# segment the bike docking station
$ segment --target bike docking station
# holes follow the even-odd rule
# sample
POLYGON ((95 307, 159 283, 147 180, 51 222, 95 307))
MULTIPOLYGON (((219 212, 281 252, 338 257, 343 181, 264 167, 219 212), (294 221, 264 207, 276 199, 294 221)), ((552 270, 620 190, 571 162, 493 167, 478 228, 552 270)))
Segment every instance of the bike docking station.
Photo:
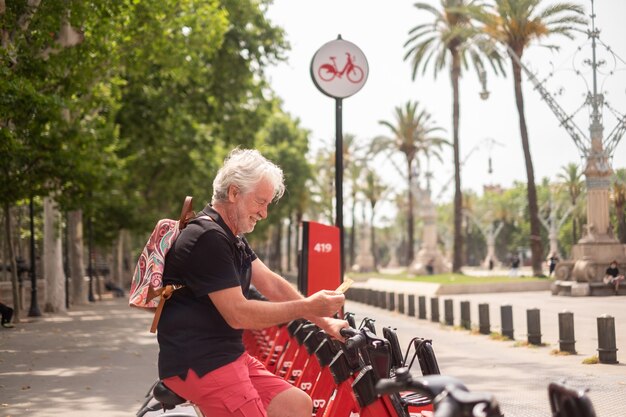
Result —
MULTIPOLYGON (((455 377, 442 375, 432 347, 432 340, 413 336, 403 354, 395 329, 384 327, 380 336, 376 330, 374 318, 364 317, 358 326, 352 313, 340 311, 339 315, 351 325, 341 331, 346 343, 333 339, 314 323, 301 319, 259 330, 244 330, 243 343, 248 353, 261 361, 267 369, 308 394, 312 400, 312 417, 503 417, 498 403, 491 394, 471 392, 455 377), (411 369, 416 362, 421 375, 411 369)), ((299 259, 298 290, 307 296, 321 290, 347 291, 351 280, 344 277, 342 201, 342 99, 356 93, 365 83, 368 73, 367 60, 359 48, 340 37, 326 44, 316 52, 311 63, 311 76, 318 89, 336 100, 336 202, 336 226, 330 226, 308 221, 302 222, 299 259), (338 65, 337 58, 346 56, 345 63, 338 65)), ((199 409, 157 381, 149 390, 137 416, 176 416, 205 417, 199 409)), ((549 398, 553 417, 596 417, 593 407, 583 393, 572 390, 559 383, 552 383, 549 388, 549 398)))
MULTIPOLYGON (((364 317, 358 326, 353 313, 339 312, 350 326, 341 330, 345 343, 333 339, 314 323, 301 319, 263 329, 244 330, 243 341, 246 351, 263 363, 268 370, 308 394, 312 400, 311 417, 503 417, 499 404, 492 394, 470 391, 460 380, 452 376, 442 375, 430 340, 414 336, 403 353, 395 328, 385 327, 377 331, 374 318, 364 317)), ((339 228, 312 222, 303 222, 298 287, 306 296, 320 290, 336 288, 341 292, 349 291, 350 279, 340 280, 339 228)), ((137 417, 207 417, 193 404, 169 390, 161 381, 157 381, 149 390, 137 417)), ((574 390, 559 382, 552 382, 547 389, 553 417, 596 417, 593 406, 584 392, 574 390)))

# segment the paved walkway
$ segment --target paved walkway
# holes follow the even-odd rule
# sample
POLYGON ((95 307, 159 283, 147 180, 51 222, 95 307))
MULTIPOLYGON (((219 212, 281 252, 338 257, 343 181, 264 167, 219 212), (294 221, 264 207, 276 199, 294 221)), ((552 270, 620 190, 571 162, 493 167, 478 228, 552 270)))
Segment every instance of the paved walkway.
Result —
MULTIPOLYGON (((453 299, 455 326, 448 326, 430 321, 430 300, 427 301, 427 319, 423 320, 359 303, 348 301, 346 311, 354 312, 358 323, 365 317, 375 318, 377 328, 388 326, 397 328, 401 346, 404 350, 411 339, 416 336, 431 339, 442 373, 460 378, 471 390, 493 393, 500 403, 505 416, 524 417, 550 416, 547 388, 549 382, 563 380, 576 389, 587 389, 599 417, 626 417, 626 307, 626 296, 599 297, 568 297, 552 296, 549 291, 446 295, 439 297, 440 321, 444 318, 443 299, 453 299), (486 336, 459 329, 460 301, 470 301, 472 327, 478 327, 478 304, 485 303, 489 304, 491 331, 500 333, 500 305, 512 305, 515 341, 499 341, 486 336), (582 364, 583 360, 597 354, 597 317, 604 314, 612 315, 615 319, 618 364, 582 364), (565 310, 573 312, 577 355, 564 356, 551 354, 559 347, 558 313, 565 310), (523 343, 527 340, 526 309, 540 308, 542 341, 546 346, 533 347, 523 343)), ((410 283, 389 282, 386 290, 423 295, 424 285, 416 283, 412 289, 410 283)), ((380 289, 380 279, 370 283, 359 283, 360 286, 371 286, 380 289)), ((414 371, 420 373, 416 363, 414 371)))
MULTIPOLYGON (((402 348, 415 336, 432 339, 442 373, 462 378, 471 390, 491 392, 497 396, 507 417, 550 416, 546 388, 549 381, 564 379, 577 388, 591 388, 590 395, 599 417, 624 417, 626 408, 626 366, 622 363, 615 365, 582 365, 581 360, 596 353, 593 343, 584 341, 594 338, 593 322, 599 314, 609 313, 615 317, 617 328, 618 361, 626 362, 623 356, 626 342, 626 297, 571 298, 550 296, 548 292, 524 293, 476 294, 469 296, 454 296, 471 302, 473 322, 477 302, 503 303, 513 304, 514 313, 524 307, 539 307, 542 311, 542 333, 549 346, 536 348, 515 347, 513 342, 503 342, 427 321, 349 301, 345 309, 356 314, 357 322, 366 317, 375 318, 377 328, 387 325, 397 328, 402 348), (548 318, 565 307, 575 313, 578 356, 554 356, 549 353, 555 346, 555 321, 548 318)), ((77 307, 66 314, 48 315, 19 325, 14 329, 0 329, 0 417, 82 417, 86 415, 97 417, 133 416, 140 405, 145 392, 156 378, 157 346, 155 336, 149 333, 150 315, 127 307, 125 299, 109 299, 86 306, 77 307)), ((514 316, 516 339, 524 340, 523 321, 514 316)), ((492 327, 497 332, 496 314, 492 311, 492 327)))
POLYGON ((158 349, 155 336, 148 332, 151 320, 150 314, 127 307, 127 299, 110 299, 74 308, 66 314, 50 315, 34 319, 29 323, 18 324, 14 329, 0 328, 0 417, 85 417, 121 417, 134 416, 141 404, 144 395, 157 376, 156 362, 158 349))

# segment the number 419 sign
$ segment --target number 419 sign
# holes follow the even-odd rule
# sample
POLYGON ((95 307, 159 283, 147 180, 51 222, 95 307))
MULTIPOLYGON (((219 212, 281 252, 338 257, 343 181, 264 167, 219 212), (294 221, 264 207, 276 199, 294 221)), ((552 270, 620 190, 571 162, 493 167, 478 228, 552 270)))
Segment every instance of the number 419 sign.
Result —
POLYGON ((302 226, 300 247, 300 263, 298 271, 298 288, 301 293, 307 296, 324 289, 330 290, 334 290, 341 284, 340 245, 339 228, 318 223, 303 221, 302 226))

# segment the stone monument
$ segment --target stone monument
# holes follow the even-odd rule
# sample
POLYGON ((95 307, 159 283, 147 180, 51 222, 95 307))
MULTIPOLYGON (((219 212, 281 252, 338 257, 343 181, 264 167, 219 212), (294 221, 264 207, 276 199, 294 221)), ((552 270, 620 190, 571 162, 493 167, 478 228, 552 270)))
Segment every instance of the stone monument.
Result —
MULTIPOLYGON (((595 27, 595 17, 592 0, 591 30, 587 33, 592 42, 592 59, 584 62, 592 67, 593 81, 593 90, 588 92, 586 101, 591 107, 589 134, 590 146, 583 146, 581 139, 571 128, 572 121, 564 125, 572 136, 586 160, 585 172, 587 191, 587 222, 584 228, 584 235, 572 249, 572 259, 558 263, 555 272, 556 280, 552 288, 553 294, 580 296, 591 295, 610 295, 612 291, 602 280, 611 261, 615 260, 622 272, 626 267, 626 245, 621 244, 613 235, 609 219, 609 190, 612 172, 609 160, 612 152, 626 130, 626 120, 618 118, 618 126, 612 130, 607 138, 603 138, 602 108, 606 103, 603 94, 598 92, 597 69, 606 62, 596 59, 596 44, 600 32, 595 27)), ((626 289, 622 289, 623 293, 626 294, 626 289)))
POLYGON ((431 199, 430 190, 426 190, 418 189, 417 195, 421 204, 421 214, 423 222, 423 234, 422 243, 414 261, 409 267, 409 272, 418 275, 425 275, 429 273, 429 266, 432 266, 432 272, 435 274, 449 272, 451 268, 439 249, 437 244, 438 238, 436 221, 437 217, 435 207, 431 199))

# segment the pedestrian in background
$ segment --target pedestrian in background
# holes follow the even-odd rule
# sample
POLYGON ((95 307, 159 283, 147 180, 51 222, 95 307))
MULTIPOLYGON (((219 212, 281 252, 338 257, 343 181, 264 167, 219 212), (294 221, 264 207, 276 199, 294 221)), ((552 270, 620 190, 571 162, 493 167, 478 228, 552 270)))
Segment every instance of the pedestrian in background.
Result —
POLYGON ((624 275, 619 273, 619 271, 616 260, 613 260, 609 266, 606 270, 604 279, 604 283, 614 288, 615 295, 618 295, 620 283, 625 279, 624 275))
POLYGON ((14 309, 6 305, 0 299, 0 309, 1 319, 0 324, 1 322, 2 327, 9 328, 13 328, 14 326, 11 322, 13 315, 14 309))
POLYGON ((556 253, 551 253, 549 257, 548 257, 549 277, 551 277, 554 272, 559 259, 556 253))

